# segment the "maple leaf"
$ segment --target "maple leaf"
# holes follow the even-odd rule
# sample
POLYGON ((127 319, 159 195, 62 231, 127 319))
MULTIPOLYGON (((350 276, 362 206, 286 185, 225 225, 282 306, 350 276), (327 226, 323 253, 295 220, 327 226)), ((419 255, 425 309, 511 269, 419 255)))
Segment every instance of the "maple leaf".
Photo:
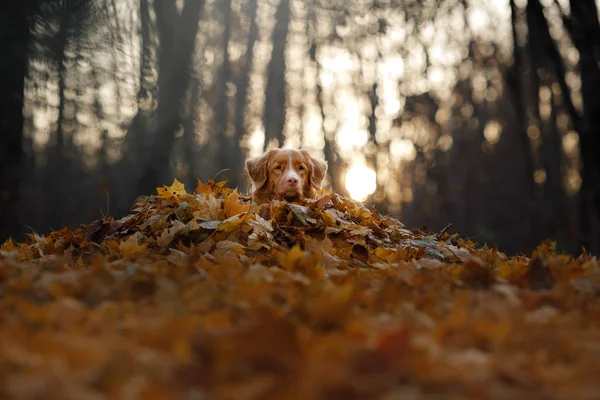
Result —
POLYGON ((120 242, 118 247, 121 254, 123 256, 130 259, 134 259, 143 255, 147 253, 147 244, 139 244, 139 234, 133 234, 126 240, 120 242))
POLYGON ((202 194, 207 196, 212 194, 218 198, 232 190, 225 188, 227 181, 223 181, 215 183, 213 179, 209 179, 207 183, 203 183, 201 179, 197 178, 197 186, 195 192, 197 194, 202 194))
POLYGON ((164 186, 160 188, 157 188, 158 196, 159 198, 163 198, 168 199, 172 197, 176 197, 183 196, 187 194, 184 185, 175 178, 173 184, 170 186, 164 186))
POLYGON ((196 197, 197 202, 194 206, 195 211, 192 212, 193 217, 202 220, 206 221, 215 220, 220 220, 224 218, 224 213, 222 208, 223 202, 212 195, 205 195, 203 194, 196 197))
POLYGON ((251 206, 251 203, 240 203, 238 193, 236 189, 229 194, 225 196, 223 202, 224 202, 223 206, 226 218, 229 218, 235 215, 243 213, 248 212, 251 206))

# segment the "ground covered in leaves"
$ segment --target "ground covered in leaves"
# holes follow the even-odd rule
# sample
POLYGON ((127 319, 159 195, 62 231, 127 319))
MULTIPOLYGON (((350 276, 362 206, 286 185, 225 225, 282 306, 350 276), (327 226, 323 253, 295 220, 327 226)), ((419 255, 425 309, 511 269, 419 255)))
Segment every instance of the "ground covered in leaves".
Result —
POLYGON ((137 198, 130 215, 117 221, 108 217, 74 231, 66 228, 44 236, 33 233, 27 243, 4 242, 0 251, 0 398, 13 399, 53 398, 70 399, 455 399, 597 399, 600 395, 600 270, 597 258, 585 253, 578 258, 557 254, 551 243, 544 243, 528 256, 511 257, 444 232, 432 235, 408 229, 399 222, 333 193, 321 192, 317 198, 300 205, 276 201, 259 206, 218 182, 199 183, 195 194, 188 194, 177 180, 172 186, 159 188, 156 195, 137 198))

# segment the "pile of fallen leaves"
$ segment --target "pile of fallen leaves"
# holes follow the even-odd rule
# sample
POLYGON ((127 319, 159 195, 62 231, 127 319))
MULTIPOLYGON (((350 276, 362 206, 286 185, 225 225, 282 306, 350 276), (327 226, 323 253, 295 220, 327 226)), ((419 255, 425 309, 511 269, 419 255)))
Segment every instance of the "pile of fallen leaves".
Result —
POLYGON ((66 228, 46 235, 31 234, 27 243, 4 242, 0 254, 0 399, 58 398, 63 399, 418 399, 597 399, 600 394, 600 270, 597 258, 585 253, 577 258, 557 253, 552 243, 544 243, 527 256, 512 257, 445 232, 434 235, 408 229, 398 221, 331 192, 320 192, 316 199, 299 204, 275 201, 260 206, 219 182, 199 183, 195 194, 188 194, 177 180, 172 186, 160 188, 156 195, 137 198, 130 215, 117 221, 108 217, 74 231, 66 228))

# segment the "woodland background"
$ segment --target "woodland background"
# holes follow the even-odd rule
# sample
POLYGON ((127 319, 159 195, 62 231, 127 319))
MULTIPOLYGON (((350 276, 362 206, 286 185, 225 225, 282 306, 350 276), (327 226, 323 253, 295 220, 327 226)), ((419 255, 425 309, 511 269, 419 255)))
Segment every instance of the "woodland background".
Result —
POLYGON ((557 241, 559 248, 579 254, 581 244, 593 252, 600 253, 600 20, 595 0, 336 0, 24 0, 0 5, 0 240, 88 222, 108 213, 116 217, 126 214, 135 196, 155 193, 155 188, 179 179, 192 191, 197 178, 227 180, 230 187, 248 187, 242 177, 243 161, 271 145, 302 147, 330 162, 328 181, 336 191, 363 200, 414 228, 426 226, 433 232, 452 222, 452 229, 481 243, 494 243, 507 252, 527 251, 546 238, 557 241))

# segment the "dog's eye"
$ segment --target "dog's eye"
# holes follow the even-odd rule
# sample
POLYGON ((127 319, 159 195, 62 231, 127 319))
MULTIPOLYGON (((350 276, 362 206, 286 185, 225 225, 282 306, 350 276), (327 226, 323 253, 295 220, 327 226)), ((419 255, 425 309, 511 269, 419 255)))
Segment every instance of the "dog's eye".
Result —
POLYGON ((281 170, 282 168, 282 166, 280 165, 278 165, 276 166, 275 167, 276 170, 281 170))
POLYGON ((305 170, 305 167, 302 165, 301 165, 297 167, 299 168, 298 169, 301 171, 305 170))

